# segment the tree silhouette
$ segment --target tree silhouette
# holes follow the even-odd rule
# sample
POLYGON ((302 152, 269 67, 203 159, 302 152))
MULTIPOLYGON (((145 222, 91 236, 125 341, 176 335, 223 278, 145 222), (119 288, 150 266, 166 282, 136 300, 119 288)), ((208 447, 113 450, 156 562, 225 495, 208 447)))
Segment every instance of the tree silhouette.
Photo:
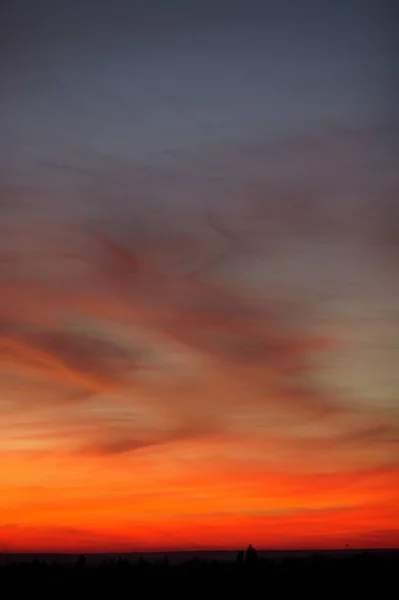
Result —
POLYGON ((254 565, 258 563, 259 559, 258 558, 258 554, 251 544, 250 544, 247 549, 245 556, 245 560, 246 564, 250 565, 254 565))
POLYGON ((240 550, 237 554, 237 561, 240 565, 241 564, 244 562, 245 554, 244 550, 240 550))

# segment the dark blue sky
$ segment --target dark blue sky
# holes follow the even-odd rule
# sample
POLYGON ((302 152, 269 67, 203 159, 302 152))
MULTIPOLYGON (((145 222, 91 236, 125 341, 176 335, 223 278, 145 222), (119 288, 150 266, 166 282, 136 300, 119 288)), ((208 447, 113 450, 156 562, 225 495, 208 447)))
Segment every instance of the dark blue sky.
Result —
POLYGON ((57 134, 60 127, 68 127, 70 136, 83 133, 77 122, 90 112, 91 120, 99 119, 104 144, 108 149, 123 128, 126 140, 117 143, 121 153, 123 145, 145 147, 162 145, 167 150, 196 136, 205 141, 237 135, 252 135, 262 128, 270 135, 287 136, 305 128, 343 126, 354 127, 376 121, 388 121, 394 117, 397 70, 396 12, 391 2, 286 2, 120 2, 51 2, 31 3, 18 1, 5 3, 2 30, 2 77, 6 84, 2 104, 10 128, 32 129, 32 119, 42 131, 42 138, 57 134))
MULTIPOLYGON (((38 177, 43 162, 49 159, 88 167, 104 155, 115 161, 133 161, 144 167, 182 167, 184 160, 192 160, 198 169, 198 154, 229 153, 239 146, 258 148, 274 142, 341 129, 372 129, 375 135, 396 125, 397 74, 396 9, 392 2, 181 2, 47 2, 35 3, 18 1, 5 3, 3 7, 1 69, 3 88, 1 102, 2 134, 1 151, 5 162, 20 174, 32 167, 38 177)), ((208 174, 220 169, 214 159, 204 167, 208 174)))

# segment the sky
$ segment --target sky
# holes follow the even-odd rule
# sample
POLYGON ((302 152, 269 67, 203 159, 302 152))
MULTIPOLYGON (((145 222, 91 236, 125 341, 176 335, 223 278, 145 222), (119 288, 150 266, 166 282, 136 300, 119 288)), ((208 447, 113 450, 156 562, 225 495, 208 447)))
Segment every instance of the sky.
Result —
POLYGON ((399 543, 399 229, 398 8, 392 0, 212 1, 51 1, 4 0, 0 22, 0 551, 109 551, 195 549, 288 548, 398 547, 399 543))

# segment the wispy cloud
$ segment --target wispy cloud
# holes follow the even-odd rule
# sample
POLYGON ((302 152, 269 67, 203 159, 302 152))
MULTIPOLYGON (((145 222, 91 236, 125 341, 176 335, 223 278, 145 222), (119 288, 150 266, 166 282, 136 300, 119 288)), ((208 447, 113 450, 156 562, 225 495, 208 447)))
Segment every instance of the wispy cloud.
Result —
MULTIPOLYGON (((352 43, 355 27, 339 28, 340 44, 321 58, 291 28, 272 27, 262 36, 252 16, 228 27, 225 17, 207 33, 207 51, 198 52, 197 35, 203 25, 184 12, 174 19, 174 7, 166 10, 168 27, 153 26, 144 6, 137 12, 137 35, 125 35, 132 16, 126 3, 118 17, 118 36, 105 18, 105 4, 92 15, 87 37, 66 6, 62 13, 48 8, 55 21, 41 36, 41 12, 36 11, 26 35, 16 31, 14 8, 8 12, 0 70, 9 85, 0 102, 5 125, 0 148, 0 490, 4 506, 0 537, 13 547, 56 546, 58 535, 65 547, 125 547, 129 540, 140 547, 183 546, 198 537, 198 545, 244 545, 248 534, 255 543, 272 545, 366 543, 393 544, 398 524, 392 509, 397 496, 398 394, 397 360, 398 330, 398 126, 383 91, 390 81, 389 52, 367 46, 360 34, 355 61, 352 43), (287 48, 292 49, 301 67, 291 67, 287 48), (184 35, 176 30, 176 23, 186 23, 184 35)), ((274 13, 260 22, 286 23, 274 13)))

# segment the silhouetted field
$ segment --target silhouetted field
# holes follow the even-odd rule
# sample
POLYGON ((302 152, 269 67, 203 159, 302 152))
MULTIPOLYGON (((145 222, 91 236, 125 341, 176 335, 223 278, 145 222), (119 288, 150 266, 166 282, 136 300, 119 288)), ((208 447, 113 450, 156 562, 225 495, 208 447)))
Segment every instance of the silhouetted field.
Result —
POLYGON ((372 594, 379 598, 398 597, 399 551, 325 552, 311 554, 297 553, 269 553, 268 559, 249 547, 245 554, 242 550, 231 559, 205 559, 206 553, 201 553, 186 560, 171 561, 167 555, 149 555, 151 561, 143 557, 131 561, 123 556, 109 556, 98 561, 88 561, 85 556, 58 560, 56 555, 47 555, 47 560, 29 555, 3 555, 0 569, 0 597, 81 597, 88 598, 101 597, 112 598, 157 597, 161 594, 170 597, 244 597, 249 594, 261 598, 291 597, 304 594, 314 597, 358 597, 372 594))

